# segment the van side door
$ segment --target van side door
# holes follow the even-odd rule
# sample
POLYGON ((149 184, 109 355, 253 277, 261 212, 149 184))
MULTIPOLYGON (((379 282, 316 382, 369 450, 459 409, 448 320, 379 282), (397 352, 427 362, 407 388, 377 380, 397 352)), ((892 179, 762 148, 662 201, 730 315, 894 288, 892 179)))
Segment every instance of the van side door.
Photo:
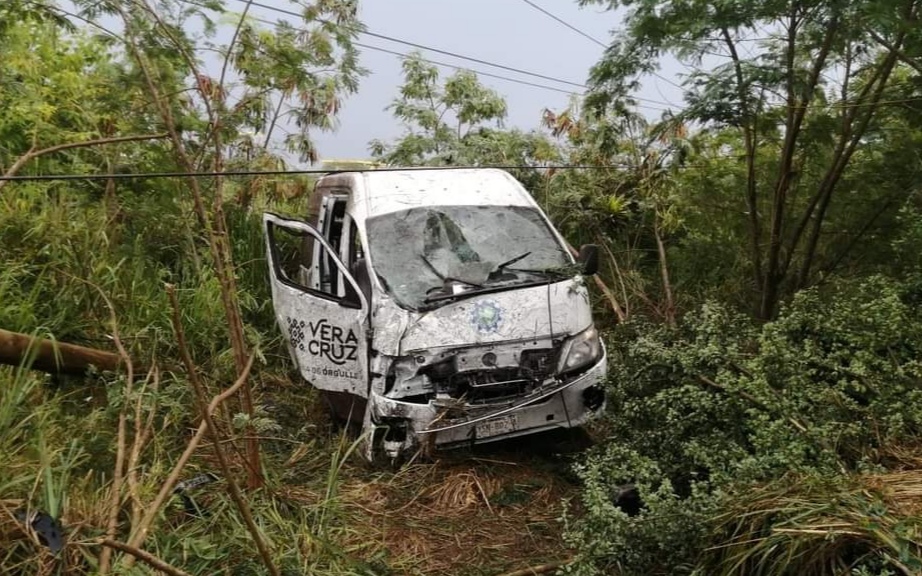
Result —
POLYGON ((303 378, 320 390, 347 393, 366 397, 368 385, 368 318, 369 306, 365 296, 334 248, 318 230, 307 223, 266 212, 263 217, 274 309, 278 324, 303 378), (304 270, 305 255, 301 252, 310 244, 313 253, 311 271, 304 270), (326 267, 327 275, 314 274, 326 267))

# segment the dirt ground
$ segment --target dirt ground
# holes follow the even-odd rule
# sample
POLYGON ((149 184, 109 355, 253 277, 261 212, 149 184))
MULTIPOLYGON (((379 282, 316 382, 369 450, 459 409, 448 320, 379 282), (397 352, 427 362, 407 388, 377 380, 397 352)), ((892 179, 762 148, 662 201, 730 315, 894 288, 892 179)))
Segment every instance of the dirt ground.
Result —
MULTIPOLYGON (((369 466, 356 453, 344 463, 338 481, 336 502, 339 518, 352 524, 338 543, 362 559, 378 558, 396 574, 455 575, 494 575, 568 560, 572 555, 563 542, 561 517, 566 500, 575 511, 578 482, 570 466, 592 442, 588 432, 579 429, 555 431, 467 448, 440 451, 427 460, 412 460, 403 466, 384 469, 369 466)), ((328 466, 330 450, 322 448, 324 436, 329 445, 353 440, 356 433, 346 434, 332 422, 320 399, 292 398, 292 383, 285 383, 285 391, 271 399, 285 415, 281 419, 290 430, 295 422, 308 423, 318 441, 304 457, 304 476, 318 477, 318 467, 328 466)), ((322 486, 315 481, 300 487, 297 481, 278 487, 281 497, 314 505, 322 486)))
POLYGON ((368 514, 369 528, 387 550, 392 566, 423 574, 497 574, 566 560, 571 555, 562 540, 560 519, 565 501, 576 495, 578 487, 569 470, 569 462, 582 437, 579 433, 546 433, 532 438, 511 440, 470 450, 441 453, 434 461, 409 465, 389 476, 371 480, 354 480, 343 486, 342 497, 345 504, 368 514))

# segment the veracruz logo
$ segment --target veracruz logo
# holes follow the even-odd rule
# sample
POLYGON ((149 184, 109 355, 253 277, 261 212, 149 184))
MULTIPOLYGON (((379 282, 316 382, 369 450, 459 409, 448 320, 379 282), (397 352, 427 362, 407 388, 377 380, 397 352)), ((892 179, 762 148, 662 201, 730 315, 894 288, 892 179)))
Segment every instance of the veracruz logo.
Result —
POLYGON ((341 327, 330 323, 327 319, 320 319, 314 322, 287 318, 289 336, 292 346, 300 350, 321 358, 325 358, 336 365, 342 365, 349 361, 357 361, 358 340, 352 328, 345 330, 341 327))

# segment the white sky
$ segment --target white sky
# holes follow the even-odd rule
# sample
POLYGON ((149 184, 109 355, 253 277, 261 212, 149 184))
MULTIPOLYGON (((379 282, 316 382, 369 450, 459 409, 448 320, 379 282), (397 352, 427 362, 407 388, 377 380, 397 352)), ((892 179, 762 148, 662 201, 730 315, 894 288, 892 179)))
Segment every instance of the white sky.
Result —
MULTIPOLYGON (((359 18, 371 32, 579 84, 585 84, 591 67, 601 58, 603 47, 538 11, 523 0, 359 0, 359 18)), ((311 136, 317 145, 321 159, 357 159, 369 157, 368 144, 373 139, 392 141, 404 133, 404 128, 385 108, 395 99, 403 80, 399 56, 361 48, 360 64, 370 72, 361 79, 358 92, 346 99, 338 117, 338 129, 334 132, 313 132, 311 136)), ((566 107, 571 97, 567 94, 480 75, 480 82, 502 94, 508 105, 506 126, 528 130, 539 126, 544 108, 559 111, 566 107)), ((622 13, 604 10, 598 5, 580 9, 575 0, 530 0, 535 4, 596 39, 608 44, 614 31, 620 28, 622 13)), ((665 59, 658 77, 648 77, 638 94, 640 111, 650 118, 659 117, 665 108, 679 109, 682 104, 681 90, 676 86, 687 69, 672 59, 665 59)), ((422 50, 423 57, 458 66, 578 93, 579 88, 422 50)), ((227 41, 245 4, 242 0, 226 0, 228 14, 221 18, 217 41, 227 41)), ((251 6, 250 16, 273 22, 287 20, 297 27, 297 19, 263 7, 251 6)), ((361 43, 403 53, 413 52, 414 48, 361 34, 361 43)), ((257 0, 262 4, 300 13, 300 6, 288 0, 257 0)), ((205 67, 220 66, 221 59, 212 52, 205 55, 205 67)), ((111 17, 102 22, 107 27, 118 31, 121 25, 111 17)), ((451 68, 439 67, 443 78, 456 71, 451 68)), ((297 165, 296 158, 284 153, 285 157, 297 165)))
MULTIPOLYGON (((598 61, 602 53, 601 47, 536 10, 521 0, 360 0, 360 20, 373 32, 581 84, 585 83, 591 66, 598 61)), ((338 131, 331 133, 313 133, 323 159, 364 158, 368 156, 368 143, 374 139, 392 140, 400 136, 404 128, 384 109, 397 95, 402 78, 399 57, 370 50, 362 50, 361 63, 371 73, 362 79, 358 93, 347 99, 340 113, 338 131)), ((538 127, 544 107, 558 110, 566 107, 569 97, 565 94, 481 76, 482 83, 496 90, 507 99, 509 111, 506 126, 527 129, 538 127)), ((596 6, 580 9, 574 0, 531 0, 536 4, 597 39, 606 43, 621 21, 619 15, 596 6)), ((456 59, 445 55, 423 52, 424 57, 473 69, 566 89, 580 89, 456 59)), ((638 95, 644 99, 681 104, 681 91, 663 79, 650 78, 638 95)), ((406 53, 413 48, 362 35, 360 42, 406 53)), ((250 14, 274 21, 286 17, 268 9, 253 7, 250 14)), ((665 105, 641 102, 650 107, 640 109, 648 115, 658 117, 665 105)), ((661 69, 662 76, 677 83, 681 67, 661 69)), ((259 0, 266 4, 292 10, 292 4, 285 0, 259 0)), ((443 68, 442 73, 449 76, 454 70, 443 68)), ((233 11, 234 1, 227 5, 233 11)))

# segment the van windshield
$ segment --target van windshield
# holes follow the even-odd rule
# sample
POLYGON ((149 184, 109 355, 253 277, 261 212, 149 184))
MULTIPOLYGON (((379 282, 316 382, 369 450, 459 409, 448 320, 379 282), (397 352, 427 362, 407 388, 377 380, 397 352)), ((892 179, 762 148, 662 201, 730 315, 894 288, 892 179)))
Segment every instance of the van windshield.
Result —
POLYGON ((415 309, 432 307, 466 291, 494 290, 546 281, 561 277, 567 273, 572 261, 539 212, 533 208, 520 206, 425 206, 373 217, 366 223, 371 260, 375 272, 388 290, 401 305, 415 309))

